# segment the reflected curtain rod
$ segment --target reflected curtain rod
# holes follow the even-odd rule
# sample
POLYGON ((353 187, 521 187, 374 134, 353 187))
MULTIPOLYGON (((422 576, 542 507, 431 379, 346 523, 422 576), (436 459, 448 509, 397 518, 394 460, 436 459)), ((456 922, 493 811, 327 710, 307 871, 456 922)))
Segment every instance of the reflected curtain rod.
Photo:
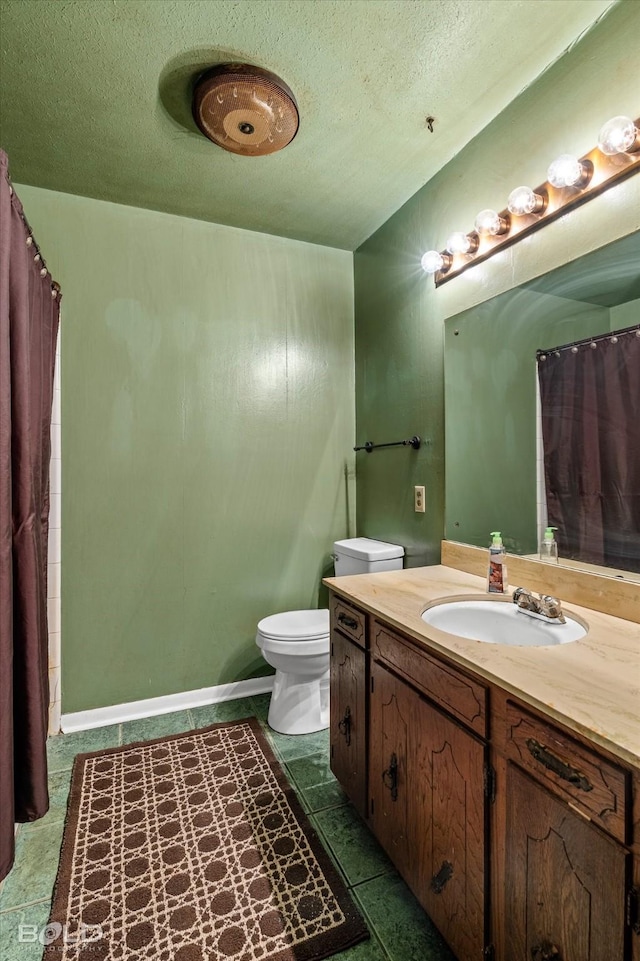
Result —
POLYGON ((583 346, 587 346, 608 340, 615 344, 619 338, 628 334, 635 333, 635 336, 640 336, 640 325, 637 324, 630 327, 619 330, 604 333, 581 339, 581 340, 547 349, 537 349, 536 354, 536 360, 545 359, 550 354, 556 354, 562 351, 578 349, 583 346))
POLYGON ((369 453, 376 448, 399 446, 411 446, 414 450, 418 450, 421 444, 421 440, 419 436, 415 435, 412 438, 396 442, 378 444, 368 441, 363 445, 354 447, 353 450, 356 451, 364 450, 369 453))

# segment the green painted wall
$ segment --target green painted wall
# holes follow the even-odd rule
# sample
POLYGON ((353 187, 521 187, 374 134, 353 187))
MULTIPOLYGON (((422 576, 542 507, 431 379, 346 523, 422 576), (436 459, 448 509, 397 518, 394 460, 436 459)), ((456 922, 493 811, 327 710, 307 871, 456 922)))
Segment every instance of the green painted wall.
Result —
POLYGON ((25 211, 63 293, 62 334, 63 555, 62 622, 63 709, 65 713, 234 681, 269 672, 254 642, 256 622, 268 613, 326 603, 319 581, 329 567, 333 539, 348 535, 353 511, 354 364, 352 255, 347 252, 19 185, 25 211))
MULTIPOLYGON (((509 191, 519 184, 544 182, 549 161, 570 150, 581 156, 594 146, 600 126, 613 115, 639 113, 640 63, 630 37, 640 33, 640 4, 625 1, 616 6, 413 197, 356 252, 354 259, 356 310, 356 424, 358 440, 397 440, 417 432, 430 443, 418 452, 402 449, 357 454, 358 534, 401 542, 408 548, 407 566, 438 562, 444 529, 445 500, 443 356, 445 319, 640 228, 640 177, 636 176, 436 290, 431 279, 420 268, 420 255, 429 248, 442 249, 451 230, 471 229, 477 212, 484 207, 504 208, 509 191), (413 485, 426 485, 426 515, 413 512, 413 485)), ((496 443, 508 447, 509 435, 503 413, 497 412, 496 443)), ((473 466, 469 466, 468 484, 474 484, 473 466)), ((467 384, 470 406, 475 401, 467 384)))
POLYGON ((637 299, 611 308, 610 313, 610 325, 612 330, 619 330, 629 326, 640 323, 640 299, 637 299))

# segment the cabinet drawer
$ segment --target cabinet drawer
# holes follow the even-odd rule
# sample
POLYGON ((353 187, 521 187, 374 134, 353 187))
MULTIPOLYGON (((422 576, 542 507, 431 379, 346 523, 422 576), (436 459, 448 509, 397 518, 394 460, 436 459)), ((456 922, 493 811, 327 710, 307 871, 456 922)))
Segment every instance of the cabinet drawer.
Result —
POLYGON ((338 597, 332 594, 330 607, 331 615, 331 630, 336 629, 355 642, 359 647, 365 648, 366 628, 366 615, 338 597))
POLYGON ((403 638, 377 622, 373 622, 372 655, 387 664, 404 677, 412 684, 481 736, 487 737, 487 690, 479 683, 417 648, 403 638))
POLYGON ((572 737, 508 701, 507 712, 506 752, 508 757, 533 774, 558 796, 569 802, 575 809, 601 827, 623 844, 627 842, 628 828, 627 800, 630 790, 628 773, 572 737))

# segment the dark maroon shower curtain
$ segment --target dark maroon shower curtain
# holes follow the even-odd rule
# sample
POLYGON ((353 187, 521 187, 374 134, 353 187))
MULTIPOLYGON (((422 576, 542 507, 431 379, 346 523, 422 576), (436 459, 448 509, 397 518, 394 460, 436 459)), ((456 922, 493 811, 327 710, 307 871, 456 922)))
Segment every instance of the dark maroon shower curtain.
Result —
POLYGON ((548 523, 558 528, 557 535, 561 557, 640 573, 640 325, 537 354, 540 385, 548 523))
POLYGON ((46 743, 48 712, 47 551, 49 500, 50 429, 55 353, 59 316, 59 288, 53 283, 26 222, 20 202, 9 182, 7 155, 0 150, 0 879, 11 869, 14 855, 14 821, 34 821, 48 810, 46 743))

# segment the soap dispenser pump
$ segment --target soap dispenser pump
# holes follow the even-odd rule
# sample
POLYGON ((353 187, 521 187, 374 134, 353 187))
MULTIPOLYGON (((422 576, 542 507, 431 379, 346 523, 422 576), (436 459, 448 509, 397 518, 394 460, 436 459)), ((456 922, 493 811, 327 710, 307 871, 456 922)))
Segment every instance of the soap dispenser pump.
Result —
POLYGON ((558 529, 555 527, 546 527, 543 538, 540 544, 540 548, 539 552, 540 560, 552 563, 558 563, 558 546, 553 533, 558 529))
POLYGON ((500 532, 491 532, 492 541, 489 551, 489 563, 487 581, 487 593, 503 593, 507 591, 507 569, 505 555, 505 551, 500 532))

